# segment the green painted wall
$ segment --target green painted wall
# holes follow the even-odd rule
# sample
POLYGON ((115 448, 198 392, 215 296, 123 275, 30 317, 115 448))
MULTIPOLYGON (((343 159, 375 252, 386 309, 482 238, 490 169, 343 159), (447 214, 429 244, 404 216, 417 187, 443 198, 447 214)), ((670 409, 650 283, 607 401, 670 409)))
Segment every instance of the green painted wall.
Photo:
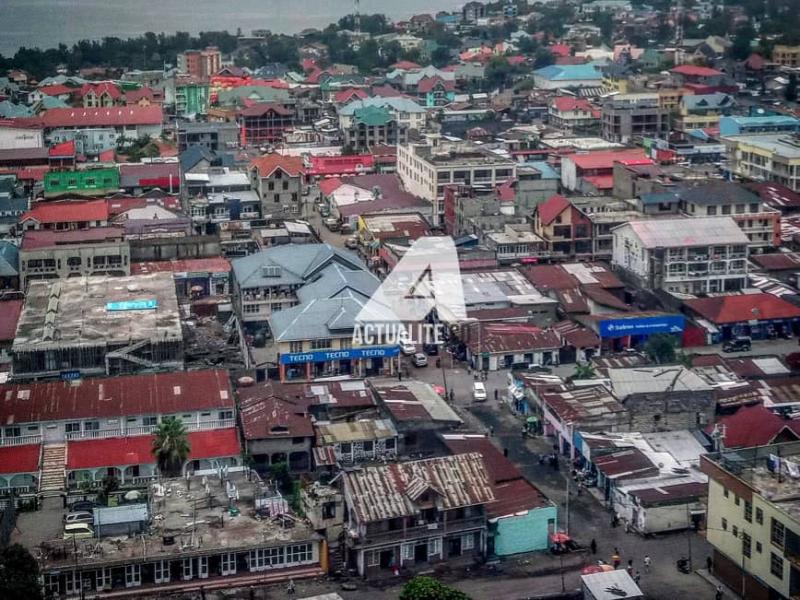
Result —
POLYGON ((120 186, 119 171, 115 168, 104 168, 102 169, 91 169, 76 171, 55 171, 46 173, 44 179, 44 189, 45 195, 57 195, 71 193, 93 195, 101 195, 112 190, 118 190, 120 186))
POLYGON ((548 532, 548 521, 552 520, 555 528, 557 514, 557 510, 554 505, 530 510, 524 515, 502 518, 495 524, 494 545, 494 551, 497 556, 505 556, 539 550, 544 550, 549 547, 548 532))

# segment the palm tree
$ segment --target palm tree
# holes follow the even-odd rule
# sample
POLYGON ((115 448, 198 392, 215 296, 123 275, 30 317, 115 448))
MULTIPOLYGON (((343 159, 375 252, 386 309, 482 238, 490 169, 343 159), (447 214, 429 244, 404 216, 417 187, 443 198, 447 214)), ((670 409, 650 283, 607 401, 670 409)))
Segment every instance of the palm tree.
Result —
POLYGON ((186 428, 179 418, 172 416, 163 418, 156 429, 152 449, 153 455, 162 474, 169 476, 175 476, 180 474, 182 467, 189 455, 191 449, 186 428))
POLYGON ((590 363, 577 363, 576 366, 575 371, 573 375, 573 379, 590 379, 594 378, 596 374, 594 366, 590 363))

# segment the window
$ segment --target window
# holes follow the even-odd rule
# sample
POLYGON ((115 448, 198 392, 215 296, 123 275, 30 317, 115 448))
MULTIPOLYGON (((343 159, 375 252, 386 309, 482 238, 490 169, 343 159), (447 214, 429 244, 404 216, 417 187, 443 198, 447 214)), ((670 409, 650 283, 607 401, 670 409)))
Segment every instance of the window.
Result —
POLYGON ((193 577, 193 558, 185 558, 182 562, 182 580, 191 580, 193 577))
POLYGON ((270 181, 268 184, 268 190, 270 191, 274 191, 275 187, 275 185, 273 181, 270 181))
POLYGON ((282 182, 282 188, 285 192, 286 191, 289 189, 289 181, 286 181, 286 180, 282 182))
POLYGON ((726 518, 722 518, 721 521, 722 530, 727 531, 727 524, 728 526, 727 520, 726 518))
POLYGON ((783 579, 783 558, 774 553, 771 553, 770 568, 770 573, 779 579, 783 579))
POLYGON ((17 426, 13 426, 15 427, 6 427, 5 430, 5 434, 4 432, 5 437, 20 437, 21 435, 21 428, 17 426))
POLYGON ((761 542, 756 542, 756 550, 758 554, 762 553, 763 547, 761 542))
POLYGON ((84 422, 84 430, 87 431, 98 431, 100 426, 99 421, 94 420, 96 421, 88 421, 84 422))
POLYGON ((740 496, 739 498, 737 494, 737 496, 735 496, 735 505, 738 506, 740 505, 740 496))
POLYGON ((165 560, 161 560, 154 563, 154 583, 166 583, 170 581, 170 575, 169 562, 165 560))
POLYGON ((380 551, 365 551, 366 563, 368 567, 379 566, 380 558, 380 551))
POLYGON ((414 548, 413 544, 404 543, 401 547, 401 560, 413 560, 414 556, 414 548))
POLYGON ((233 553, 228 553, 220 555, 220 574, 224 576, 227 575, 231 575, 236 573, 236 555, 233 553))
POLYGON ((779 521, 772 517, 771 522, 771 542, 778 547, 783 548, 785 540, 785 529, 783 524, 779 521))
POLYGON ((396 441, 394 438, 391 438, 387 439, 385 444, 386 450, 394 450, 396 445, 396 441))
POLYGON ((340 450, 342 454, 350 454, 352 451, 352 444, 350 443, 342 443, 340 447, 340 450))
POLYGON ((749 212, 750 212, 754 213, 759 211, 759 204, 757 203, 750 203, 749 206, 749 212))
POLYGON ((715 206, 709 206, 707 209, 707 215, 709 216, 713 216, 717 215, 717 207, 715 206))
POLYGON ((302 437, 293 437, 292 440, 292 444, 295 445, 300 445, 304 443, 306 438, 302 437))
POLYGON ((731 206, 729 205, 723 205, 721 211, 723 215, 730 215, 731 213, 731 206))
POLYGON ((145 426, 156 426, 158 423, 158 416, 154 416, 150 415, 152 416, 144 416, 142 419, 142 424, 145 426))
POLYGON ((323 339, 318 339, 312 340, 312 349, 324 349, 331 348, 332 344, 331 340, 326 338, 321 338, 323 339))
POLYGON ((312 544, 308 543, 299 544, 288 546, 286 549, 286 564, 294 564, 310 562, 313 558, 312 544))
POLYGON ((726 487, 723 492, 724 497, 727 498, 729 497, 729 491, 726 487))
POLYGON ((292 341, 294 342, 290 342, 290 352, 293 353, 302 352, 303 350, 303 342, 301 341, 292 341))
POLYGON ((437 537, 428 540, 428 556, 441 555, 441 538, 437 537))
POLYGON ((372 441, 367 441, 363 442, 363 451, 369 453, 373 452, 374 448, 374 442, 372 441))
POLYGON ((219 411, 218 415, 218 419, 221 420, 226 420, 233 419, 233 411, 231 410, 226 410, 224 411, 219 411))
POLYGON ((461 540, 461 545, 462 551, 470 550, 474 548, 474 541, 475 537, 474 533, 470 533, 462 535, 461 540))
POLYGON ((752 541, 750 535, 742 531, 742 555, 750 559, 751 555, 751 547, 752 541))
POLYGON ((732 534, 734 537, 738 537, 738 527, 735 525, 733 525, 732 528, 732 534))
POLYGON ((748 501, 745 501, 744 506, 744 519, 748 522, 752 522, 752 503, 748 501))
POLYGON ((763 510, 760 508, 756 508, 755 511, 755 519, 758 524, 763 524, 763 510))
POLYGON ((71 423, 66 423, 65 427, 65 431, 67 434, 80 432, 80 422, 69 422, 71 423))
POLYGON ((131 564, 125 566, 125 586, 130 587, 141 586, 141 565, 137 564, 131 564))

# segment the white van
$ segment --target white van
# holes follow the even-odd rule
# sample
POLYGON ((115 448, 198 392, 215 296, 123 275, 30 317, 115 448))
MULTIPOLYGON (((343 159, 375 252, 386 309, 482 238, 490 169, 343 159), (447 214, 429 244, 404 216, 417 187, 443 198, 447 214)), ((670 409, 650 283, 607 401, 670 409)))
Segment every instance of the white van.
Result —
POLYGON ((64 525, 64 530, 63 539, 67 540, 78 539, 90 539, 94 537, 94 531, 91 525, 87 523, 72 523, 64 525))
POLYGON ((473 397, 474 401, 479 402, 483 402, 487 400, 487 394, 486 389, 484 383, 480 382, 474 382, 473 387, 473 397))

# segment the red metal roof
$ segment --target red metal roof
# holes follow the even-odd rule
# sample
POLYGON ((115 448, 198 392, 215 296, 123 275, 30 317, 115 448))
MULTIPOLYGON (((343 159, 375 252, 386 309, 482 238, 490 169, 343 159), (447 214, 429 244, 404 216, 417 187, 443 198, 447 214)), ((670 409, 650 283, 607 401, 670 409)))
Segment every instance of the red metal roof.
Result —
POLYGON ((111 82, 107 82, 89 83, 84 84, 80 89, 79 96, 82 97, 93 91, 98 96, 107 93, 112 99, 117 100, 123 95, 118 86, 111 82))
POLYGON ((559 56, 564 57, 571 55, 571 47, 566 44, 553 44, 548 48, 551 53, 555 56, 559 56))
POLYGON ((371 171, 374 166, 374 157, 369 154, 364 154, 360 155, 332 156, 311 156, 311 167, 308 172, 310 175, 327 176, 349 175, 360 174, 366 171, 371 171))
POLYGON ((570 160, 575 163, 578 168, 586 170, 593 169, 613 169, 613 162, 620 162, 627 165, 640 164, 654 164, 652 160, 646 157, 642 149, 629 149, 631 150, 611 151, 604 151, 590 152, 582 154, 573 154, 564 158, 563 160, 570 160))
POLYGON ((793 252, 785 253, 780 252, 771 254, 757 254, 750 257, 750 259, 762 268, 770 271, 791 270, 800 271, 800 253, 793 252))
POLYGON ((761 293, 691 299, 684 302, 685 306, 715 324, 726 324, 744 322, 752 320, 764 320, 796 318, 800 317, 800 308, 772 294, 761 293))
POLYGON ((690 482, 681 484, 669 485, 664 485, 651 488, 633 490, 630 493, 631 496, 638 498, 638 503, 643 506, 649 506, 679 503, 683 504, 688 501, 707 496, 708 492, 708 487, 707 483, 699 482, 690 482))
POLYGON ((55 84, 38 88, 38 91, 45 95, 54 97, 57 96, 68 95, 80 90, 61 84, 55 84))
POLYGON ((595 114, 596 110, 587 99, 570 96, 557 96, 551 100, 551 106, 554 106, 559 112, 563 112, 581 110, 595 114))
POLYGON ((630 478, 640 478, 658 475, 659 469, 648 459, 646 455, 636 448, 621 449, 610 454, 597 457, 593 461, 598 470, 607 477, 620 480, 630 478))
POLYGON ((432 77, 424 77, 418 82, 417 91, 421 93, 426 93, 434 90, 438 85, 442 86, 444 90, 449 91, 455 90, 455 82, 451 80, 445 81, 441 77, 436 76, 432 77))
POLYGON ((76 146, 74 140, 69 140, 50 147, 48 151, 48 156, 52 158, 65 158, 74 157, 76 153, 76 146))
POLYGON ((584 176, 583 179, 587 182, 591 184, 595 189, 600 190, 609 190, 613 189, 614 185, 614 179, 613 175, 600 175, 596 176, 584 176))
MULTIPOLYGON (((69 442, 67 450, 67 470, 71 470, 133 465, 154 464, 155 460, 152 454, 152 446, 155 436, 151 435, 136 436, 69 442)), ((237 432, 235 428, 190 432, 187 437, 191 448, 188 460, 197 460, 235 456, 239 456, 241 451, 237 432)))
POLYGON ((259 176, 263 178, 268 177, 277 169, 279 168, 289 175, 294 176, 302 175, 305 171, 302 158, 290 156, 286 156, 276 153, 270 153, 257 158, 251 161, 250 168, 257 168, 259 172, 259 176))
POLYGON ((233 407, 234 403, 227 370, 205 370, 122 376, 110 378, 89 378, 74 382, 57 381, 0 385, 0 424, 41 422, 81 418, 107 418, 142 415, 173 414, 194 410, 202 410, 233 407))
MULTIPOLYGON (((721 416, 717 419, 717 425, 725 427, 724 444, 726 448, 742 448, 768 445, 787 427, 790 438, 780 441, 787 441, 800 438, 800 422, 784 418, 774 413, 762 405, 740 407, 734 414, 721 416)), ((714 429, 715 425, 708 425, 705 430, 709 435, 714 429)))
MULTIPOLYGON (((301 437, 314 437, 313 425, 310 417, 307 413, 305 403, 298 404, 273 396, 260 396, 256 395, 240 400, 240 415, 244 438, 250 440, 301 437)), ((244 388, 249 391, 254 388, 244 388)))
POLYGON ((334 103, 343 104, 351 101, 355 99, 365 99, 368 95, 362 88, 349 88, 347 89, 338 91, 333 98, 334 103))
POLYGON ((6 475, 22 473, 34 473, 39 471, 40 448, 40 444, 30 444, 28 445, 8 446, 0 447, 0 474, 6 475))
POLYGON ((24 232, 21 245, 22 250, 30 250, 67 245, 117 241, 121 242, 124 238, 125 231, 123 227, 96 227, 87 229, 56 231, 52 230, 29 230, 24 232))
POLYGON ((540 204, 537 208, 540 220, 543 225, 548 225, 559 215, 565 210, 571 206, 570 200, 560 195, 555 195, 544 202, 540 204))
POLYGON ((4 342, 13 341, 16 333, 17 324, 23 307, 23 300, 18 300, 7 300, 0 302, 0 342, 4 342))
POLYGON ((537 327, 522 323, 480 323, 481 334, 469 343, 474 352, 488 352, 492 353, 507 352, 520 353, 533 350, 555 350, 562 346, 561 338, 557 333, 551 330, 543 330, 537 327), (480 347, 476 346, 480 341, 480 347))
POLYGON ((147 262, 131 263, 131 274, 146 274, 158 272, 187 273, 225 273, 230 272, 231 266, 228 259, 220 257, 214 257, 210 258, 188 259, 176 259, 167 261, 147 262))
POLYGON ((319 183, 318 187, 320 191, 323 196, 327 196, 331 194, 343 184, 342 180, 336 177, 324 179, 319 183))
POLYGON ((42 202, 34 204, 32 208, 21 216, 20 223, 30 219, 43 224, 82 222, 95 221, 107 221, 110 216, 106 200, 95 200, 83 202, 68 201, 64 202, 42 202))
POLYGON ((161 124, 163 120, 163 112, 160 105, 154 105, 143 107, 135 105, 120 107, 92 108, 55 108, 47 110, 38 118, 42 126, 49 128, 68 127, 81 127, 153 125, 161 124))
POLYGON ((721 75, 723 73, 715 69, 701 66, 687 64, 678 66, 671 69, 671 72, 683 75, 692 76, 700 76, 704 77, 721 75))

